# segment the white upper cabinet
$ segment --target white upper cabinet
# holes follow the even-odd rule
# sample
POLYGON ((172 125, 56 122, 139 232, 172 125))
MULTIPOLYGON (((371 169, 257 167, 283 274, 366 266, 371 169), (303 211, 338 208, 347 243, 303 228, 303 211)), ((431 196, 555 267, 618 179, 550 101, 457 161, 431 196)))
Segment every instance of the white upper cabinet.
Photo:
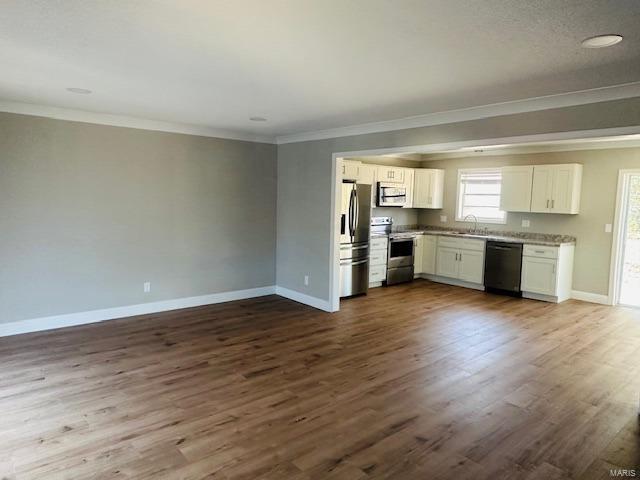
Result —
POLYGON ((349 160, 342 160, 341 173, 343 180, 350 180, 357 181, 359 176, 360 167, 362 166, 361 162, 349 160))
POLYGON ((414 169, 413 196, 412 208, 427 208, 438 209, 443 207, 444 175, 444 170, 436 169, 414 169))
POLYGON ((374 165, 362 163, 359 167, 357 183, 365 184, 373 186, 375 184, 376 172, 376 166, 374 165))
POLYGON ((404 183, 405 179, 405 168, 400 167, 384 166, 377 166, 377 182, 396 183, 404 183))
POLYGON ((500 210, 508 212, 531 212, 532 187, 534 171, 534 166, 511 166, 502 168, 501 194, 500 203, 500 210))
POLYGON ((582 177, 582 164, 564 164, 562 165, 554 165, 534 166, 532 189, 531 212, 546 213, 575 214, 579 213, 582 177))
POLYGON ((574 214, 579 213, 582 177, 582 164, 561 164, 560 165, 512 166, 502 168, 501 196, 500 205, 501 210, 509 212, 524 212, 574 214))
POLYGON ((401 208, 416 208, 414 204, 414 178, 416 170, 408 168, 404 169, 404 185, 406 189, 406 204, 401 208))

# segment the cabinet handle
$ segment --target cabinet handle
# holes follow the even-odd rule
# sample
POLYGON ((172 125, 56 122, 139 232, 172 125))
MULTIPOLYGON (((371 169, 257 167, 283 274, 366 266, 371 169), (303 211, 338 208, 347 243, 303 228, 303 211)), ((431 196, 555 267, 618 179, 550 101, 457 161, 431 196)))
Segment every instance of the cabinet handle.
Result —
POLYGON ((553 209, 555 204, 555 200, 553 198, 551 201, 551 208, 553 209))
POLYGON ((346 167, 344 164, 342 167, 342 174, 344 175, 346 172, 346 167))
POLYGON ((549 208, 549 201, 547 198, 546 204, 546 208, 549 208))
POLYGON ((459 261, 463 261, 462 260, 463 256, 462 258, 462 253, 460 253, 459 256, 459 261))

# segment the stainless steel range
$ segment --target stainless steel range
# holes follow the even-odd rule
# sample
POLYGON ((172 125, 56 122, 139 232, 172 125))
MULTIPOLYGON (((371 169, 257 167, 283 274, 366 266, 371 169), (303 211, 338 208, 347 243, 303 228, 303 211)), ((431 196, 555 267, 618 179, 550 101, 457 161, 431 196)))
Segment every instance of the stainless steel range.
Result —
POLYGON ((386 285, 390 285, 412 281, 414 274, 414 235, 403 233, 392 234, 392 217, 372 217, 371 222, 371 229, 372 235, 379 234, 386 234, 389 238, 386 285))

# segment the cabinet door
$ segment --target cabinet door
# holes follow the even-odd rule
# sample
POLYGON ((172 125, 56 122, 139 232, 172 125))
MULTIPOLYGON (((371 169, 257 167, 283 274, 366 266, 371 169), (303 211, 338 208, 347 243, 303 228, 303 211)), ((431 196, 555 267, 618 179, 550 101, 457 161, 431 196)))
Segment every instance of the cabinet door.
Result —
POLYGON ((531 212, 545 213, 550 211, 552 195, 554 167, 552 166, 534 166, 532 187, 531 208, 531 212))
POLYGON ((423 273, 424 244, 424 235, 417 235, 414 241, 414 274, 419 274, 423 273))
POLYGON ((437 237, 433 235, 423 235, 422 271, 422 273, 429 274, 436 274, 436 253, 437 237))
POLYGON ((357 183, 362 184, 372 185, 372 188, 375 183, 375 166, 370 164, 363 164, 365 163, 359 165, 359 169, 358 174, 357 183))
POLYGON ((533 180, 534 166, 515 166, 513 167, 503 167, 501 173, 502 177, 501 188, 500 209, 509 212, 527 212, 531 211, 532 184, 533 180))
POLYGON ((382 166, 378 166, 378 181, 390 183, 404 183, 404 169, 400 167, 382 166))
POLYGON ((431 208, 431 185, 432 171, 429 169, 416 169, 414 172, 414 181, 413 204, 414 208, 431 208))
POLYGON ((342 173, 343 179, 348 180, 352 180, 357 181, 359 176, 359 172, 360 162, 351 161, 347 160, 343 160, 342 173))
POLYGON ((443 208, 444 186, 444 179, 445 171, 442 169, 432 169, 430 185, 430 208, 439 209, 443 208))
POLYGON ((551 207, 550 211, 554 213, 575 213, 572 208, 573 199, 575 194, 579 195, 579 191, 574 193, 574 183, 575 165, 559 165, 555 166, 554 170, 551 203, 551 207))
POLYGON ((442 276, 452 278, 458 278, 459 270, 459 264, 458 260, 459 250, 446 247, 438 247, 437 252, 437 262, 436 274, 442 276))
POLYGON ((557 259, 533 257, 523 257, 521 285, 522 291, 556 296, 556 270, 557 259))
POLYGON ((401 208, 414 208, 414 169, 404 169, 404 185, 406 189, 406 204, 401 208))
POLYGON ((461 250, 459 254, 459 274, 458 278, 465 281, 479 284, 483 284, 484 276, 484 251, 473 251, 461 250))

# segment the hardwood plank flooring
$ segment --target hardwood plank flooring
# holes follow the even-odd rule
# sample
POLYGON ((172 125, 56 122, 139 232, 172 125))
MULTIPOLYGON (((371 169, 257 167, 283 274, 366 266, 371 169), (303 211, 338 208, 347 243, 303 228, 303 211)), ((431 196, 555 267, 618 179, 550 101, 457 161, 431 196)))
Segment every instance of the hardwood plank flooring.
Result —
POLYGON ((638 404, 640 388, 640 311, 572 301, 557 305, 499 296, 418 280, 410 284, 372 290, 368 296, 343 301, 340 313, 329 314, 274 296, 107 322, 55 331, 0 338, 0 479, 22 480, 37 479, 301 479, 610 479, 610 469, 631 469, 640 467, 638 404))

